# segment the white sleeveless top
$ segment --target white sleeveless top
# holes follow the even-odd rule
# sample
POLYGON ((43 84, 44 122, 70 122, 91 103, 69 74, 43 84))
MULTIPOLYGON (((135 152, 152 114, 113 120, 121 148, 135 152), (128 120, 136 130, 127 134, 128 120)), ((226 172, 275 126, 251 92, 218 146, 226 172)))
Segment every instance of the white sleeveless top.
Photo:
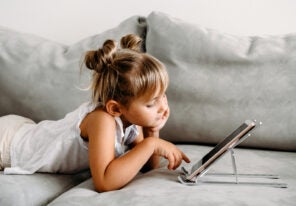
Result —
MULTIPOLYGON (((79 126, 86 115, 94 110, 96 106, 89 103, 84 103, 74 111, 67 114, 63 119, 55 121, 44 120, 37 124, 26 124, 19 129, 13 138, 11 145, 11 167, 4 170, 4 174, 32 174, 36 172, 65 173, 74 173, 89 168, 88 153, 88 143, 83 140, 80 135, 81 132, 79 126)), ((125 129, 125 133, 124 134, 123 125, 121 119, 118 117, 115 118, 116 124, 115 149, 116 158, 117 157, 125 153, 129 144, 133 142, 139 133, 137 129, 136 125, 132 125, 125 129)))

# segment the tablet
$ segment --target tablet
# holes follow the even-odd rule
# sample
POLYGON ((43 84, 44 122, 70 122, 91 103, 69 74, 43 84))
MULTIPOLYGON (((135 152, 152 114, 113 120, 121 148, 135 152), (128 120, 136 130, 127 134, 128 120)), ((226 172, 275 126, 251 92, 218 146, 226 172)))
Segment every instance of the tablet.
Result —
POLYGON ((205 170, 216 160, 220 157, 229 149, 234 147, 242 141, 239 140, 242 140, 244 136, 246 136, 256 125, 255 121, 247 120, 242 124, 235 130, 229 135, 220 142, 201 159, 195 164, 194 164, 189 172, 186 176, 186 180, 192 181, 195 177, 199 175, 205 170))

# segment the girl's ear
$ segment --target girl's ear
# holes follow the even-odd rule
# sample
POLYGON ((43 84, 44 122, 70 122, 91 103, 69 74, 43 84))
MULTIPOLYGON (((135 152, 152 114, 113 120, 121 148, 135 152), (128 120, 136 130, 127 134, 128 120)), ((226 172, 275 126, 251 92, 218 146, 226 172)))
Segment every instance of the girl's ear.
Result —
POLYGON ((121 113, 120 106, 121 106, 117 101, 113 100, 109 100, 106 104, 106 111, 111 115, 115 117, 117 117, 121 115, 121 113))

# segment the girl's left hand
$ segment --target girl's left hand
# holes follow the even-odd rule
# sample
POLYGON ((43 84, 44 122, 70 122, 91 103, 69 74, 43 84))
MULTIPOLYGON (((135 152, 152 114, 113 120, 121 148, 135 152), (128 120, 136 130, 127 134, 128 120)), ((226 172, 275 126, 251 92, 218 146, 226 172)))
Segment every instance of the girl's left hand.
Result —
POLYGON ((156 127, 152 128, 152 130, 159 131, 163 128, 166 123, 168 119, 170 114, 170 110, 168 106, 166 110, 165 110, 163 115, 161 119, 161 123, 156 127))

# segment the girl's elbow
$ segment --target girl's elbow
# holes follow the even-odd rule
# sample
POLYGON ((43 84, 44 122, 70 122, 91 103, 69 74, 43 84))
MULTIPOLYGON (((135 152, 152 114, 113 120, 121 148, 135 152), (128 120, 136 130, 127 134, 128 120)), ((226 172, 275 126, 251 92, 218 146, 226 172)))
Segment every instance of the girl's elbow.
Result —
POLYGON ((120 187, 112 186, 111 184, 107 182, 105 183, 99 182, 101 183, 95 183, 94 181, 94 187, 97 192, 107 192, 117 190, 122 188, 120 187))
POLYGON ((95 184, 94 182, 94 187, 96 192, 106 192, 114 190, 114 189, 111 188, 106 185, 102 184, 95 184))

